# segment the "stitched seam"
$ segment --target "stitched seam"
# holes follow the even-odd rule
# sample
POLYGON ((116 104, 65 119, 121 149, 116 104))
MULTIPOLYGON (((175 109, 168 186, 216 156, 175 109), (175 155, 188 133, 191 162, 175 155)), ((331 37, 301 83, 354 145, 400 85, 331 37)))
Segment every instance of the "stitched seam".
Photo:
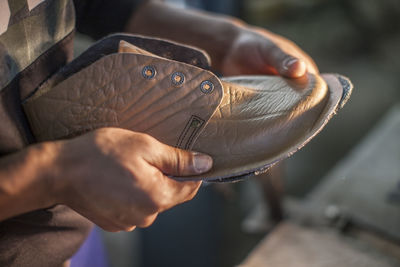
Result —
POLYGON ((193 117, 200 121, 201 123, 201 124, 198 128, 194 129, 194 130, 191 135, 190 135, 188 140, 185 146, 186 149, 189 149, 193 141, 195 136, 196 136, 199 131, 199 130, 203 128, 202 126, 204 125, 205 120, 204 120, 199 117, 192 115, 192 119, 193 121, 193 117))
POLYGON ((179 139, 178 137, 178 142, 176 146, 176 147, 180 147, 181 145, 181 144, 185 138, 188 131, 190 127, 190 125, 193 119, 193 114, 187 123, 184 129, 180 135, 179 139))

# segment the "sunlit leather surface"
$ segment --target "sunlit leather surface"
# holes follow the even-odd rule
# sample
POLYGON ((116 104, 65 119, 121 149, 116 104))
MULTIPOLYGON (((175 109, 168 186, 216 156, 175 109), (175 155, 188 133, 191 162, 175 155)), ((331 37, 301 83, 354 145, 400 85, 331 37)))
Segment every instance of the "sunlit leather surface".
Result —
POLYGON ((214 167, 209 173, 191 178, 212 181, 229 181, 243 178, 264 171, 274 163, 289 156, 306 144, 310 139, 318 133, 337 110, 348 98, 351 88, 343 101, 343 84, 338 79, 347 79, 341 76, 329 74, 318 76, 309 74, 302 78, 289 80, 276 76, 243 76, 218 79, 214 74, 198 67, 153 55, 137 47, 121 43, 119 52, 107 55, 67 78, 53 87, 41 89, 23 105, 35 136, 40 141, 51 140, 75 136, 100 127, 114 126, 147 133, 167 144, 206 153, 214 158, 214 167), (144 77, 142 71, 147 65, 156 70, 156 75, 150 79, 144 77), (184 75, 184 82, 177 86, 171 79, 176 71, 184 75), (214 87, 210 93, 202 92, 200 84, 208 80, 214 87))

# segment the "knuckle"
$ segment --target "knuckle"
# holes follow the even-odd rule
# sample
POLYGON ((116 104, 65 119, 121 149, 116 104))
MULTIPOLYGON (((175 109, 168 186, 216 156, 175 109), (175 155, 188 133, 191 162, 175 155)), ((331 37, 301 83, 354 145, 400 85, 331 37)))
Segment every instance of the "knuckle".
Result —
POLYGON ((163 204, 159 197, 151 196, 148 200, 146 204, 146 208, 145 208, 148 213, 153 214, 159 212, 162 208, 163 204))
POLYGON ((156 209, 153 210, 154 213, 160 212, 165 210, 166 209, 170 206, 170 199, 165 197, 166 198, 160 198, 157 202, 156 209))
POLYGON ((105 149, 103 148, 108 146, 106 145, 114 142, 112 141, 115 139, 111 138, 115 135, 112 132, 113 129, 111 128, 102 128, 94 131, 91 138, 94 145, 100 150, 105 149))
POLYGON ((159 148, 157 146, 157 140, 149 135, 141 133, 135 133, 135 135, 132 141, 134 142, 136 149, 136 151, 140 151, 141 155, 145 157, 151 155, 152 157, 159 152, 159 148))
POLYGON ((143 227, 148 227, 153 224, 158 214, 157 212, 156 214, 155 214, 148 216, 144 217, 138 225, 140 227, 145 228, 143 227))
POLYGON ((179 174, 181 174, 185 172, 185 171, 188 167, 188 162, 192 161, 191 160, 191 158, 190 154, 187 154, 180 150, 177 150, 176 155, 176 166, 175 164, 176 172, 179 174))
POLYGON ((133 226, 129 226, 124 228, 124 231, 127 232, 131 232, 136 229, 136 227, 134 224, 133 226))
POLYGON ((188 194, 190 195, 188 195, 186 200, 189 201, 191 200, 196 196, 197 192, 196 190, 196 192, 192 191, 192 192, 188 194))
POLYGON ((115 129, 113 128, 105 127, 107 128, 101 128, 97 129, 94 131, 93 132, 94 137, 97 138, 103 138, 101 137, 110 135, 114 133, 115 129))
POLYGON ((136 138, 137 138, 139 143, 144 146, 146 147, 150 147, 154 144, 155 140, 156 139, 147 134, 141 133, 136 133, 136 138))
POLYGON ((196 196, 199 189, 201 185, 201 182, 193 182, 190 186, 189 192, 187 196, 187 201, 191 200, 196 196))
POLYGON ((153 186, 150 191, 146 190, 142 193, 144 193, 141 198, 140 204, 138 207, 137 203, 133 205, 133 208, 132 213, 136 213, 134 212, 139 209, 141 214, 151 214, 155 213, 159 210, 161 205, 160 200, 161 196, 159 193, 160 189, 156 186, 153 186))
POLYGON ((175 156, 176 157, 175 164, 173 166, 174 170, 175 168, 174 172, 178 174, 181 173, 184 167, 183 166, 182 157, 181 153, 177 152, 175 156))

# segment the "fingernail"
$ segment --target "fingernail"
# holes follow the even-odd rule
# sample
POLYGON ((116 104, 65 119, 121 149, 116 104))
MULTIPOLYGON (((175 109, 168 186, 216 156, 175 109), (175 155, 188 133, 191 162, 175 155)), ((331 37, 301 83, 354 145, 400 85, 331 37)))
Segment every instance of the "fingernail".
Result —
POLYGON ((212 165, 212 159, 210 156, 200 153, 196 152, 194 153, 193 162, 193 166, 196 173, 203 173, 211 169, 212 165))
POLYGON ((292 66, 292 65, 296 64, 299 60, 297 58, 293 58, 289 57, 285 59, 283 63, 283 67, 285 70, 289 70, 292 66))
POLYGON ((292 77, 300 77, 304 75, 306 71, 306 65, 304 61, 296 58, 292 58, 288 57, 290 58, 285 59, 283 63, 283 68, 286 73, 287 76, 292 77))

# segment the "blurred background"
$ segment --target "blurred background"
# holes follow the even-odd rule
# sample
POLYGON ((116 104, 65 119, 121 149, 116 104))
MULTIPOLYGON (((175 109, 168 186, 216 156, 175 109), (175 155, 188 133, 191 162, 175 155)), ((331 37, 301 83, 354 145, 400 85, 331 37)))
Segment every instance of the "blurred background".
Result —
MULTIPOLYGON (((370 131, 394 105, 400 103, 400 1, 395 0, 213 0, 170 0, 174 3, 183 7, 192 7, 239 17, 250 24, 257 25, 293 40, 315 60, 321 72, 336 72, 349 77, 353 82, 355 89, 351 98, 345 107, 327 126, 323 131, 304 148, 281 165, 278 176, 284 189, 285 196, 295 200, 300 200, 306 197, 323 179, 370 131)), ((268 197, 256 178, 235 184, 223 185, 209 185, 202 188, 195 200, 160 215, 156 223, 147 229, 136 230, 131 233, 103 234, 111 266, 234 266, 240 264, 259 241, 274 229, 268 222, 268 197)), ((76 55, 92 42, 84 36, 78 36, 76 55)))

